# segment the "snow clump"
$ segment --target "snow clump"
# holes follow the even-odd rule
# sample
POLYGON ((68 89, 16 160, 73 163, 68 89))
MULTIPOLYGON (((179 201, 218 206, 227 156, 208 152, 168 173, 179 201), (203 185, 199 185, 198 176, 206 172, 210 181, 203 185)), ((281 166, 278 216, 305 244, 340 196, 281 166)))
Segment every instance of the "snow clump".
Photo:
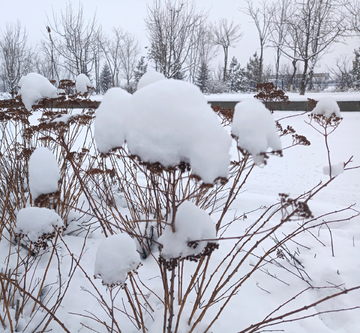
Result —
POLYGON ((175 231, 173 234, 171 226, 168 225, 157 241, 163 245, 161 252, 162 257, 166 259, 185 257, 192 255, 198 255, 204 250, 208 242, 209 241, 200 241, 196 247, 189 247, 187 243, 194 241, 205 240, 210 239, 215 244, 216 235, 215 226, 213 221, 206 211, 202 210, 193 203, 189 201, 184 201, 179 207, 176 214, 175 223, 175 231))
POLYGON ((337 117, 341 117, 341 114, 340 109, 336 100, 331 97, 327 96, 320 99, 315 107, 312 112, 314 114, 318 114, 323 115, 327 118, 330 118, 333 113, 337 117))
POLYGON ((57 161, 55 157, 51 151, 47 148, 43 147, 37 147, 30 157, 29 162, 29 183, 30 191, 32 195, 33 199, 35 199, 42 194, 46 194, 56 192, 58 191, 59 170, 57 161))
POLYGON ((142 77, 140 79, 137 85, 137 88, 138 90, 146 86, 161 80, 166 80, 165 76, 161 73, 155 71, 151 69, 150 69, 145 73, 144 73, 142 77))
POLYGON ((135 243, 133 239, 126 233, 109 236, 100 244, 96 254, 94 275, 102 279, 103 285, 112 286, 124 283, 128 273, 137 268, 140 262, 135 243))
MULTIPOLYGON (((335 165, 331 165, 331 177, 334 177, 344 172, 344 164, 345 163, 341 162, 335 165)), ((329 166, 325 166, 324 168, 323 166, 323 173, 326 175, 330 175, 330 168, 329 166)))
POLYGON ((216 115, 206 101, 199 88, 188 82, 170 79, 155 82, 137 91, 132 97, 132 104, 127 126, 126 139, 128 147, 131 153, 138 156, 145 162, 153 163, 158 162, 165 167, 177 166, 181 161, 191 164, 193 174, 201 177, 204 183, 213 183, 216 178, 228 176, 228 168, 230 161, 229 151, 231 144, 231 138, 219 122, 216 115))
POLYGON ((131 94, 120 88, 111 88, 106 92, 100 105, 96 112, 95 127, 95 139, 98 150, 102 153, 106 154, 112 149, 123 146, 125 138, 125 132, 126 120, 131 101, 131 94))
POLYGON ((91 81, 89 79, 85 74, 82 73, 76 77, 76 91, 81 94, 83 94, 87 92, 88 91, 88 87, 92 87, 91 81))
POLYGON ((47 208, 41 207, 28 207, 20 210, 17 215, 17 225, 15 231, 18 234, 22 234, 27 236, 32 242, 36 242, 39 238, 45 234, 53 233, 55 227, 59 227, 59 228, 63 226, 63 222, 60 216, 53 210, 47 208))
POLYGON ((30 73, 21 78, 18 84, 20 88, 19 93, 24 104, 26 109, 29 111, 31 110, 33 105, 39 100, 43 98, 53 98, 57 97, 57 90, 55 86, 51 84, 49 80, 43 76, 39 74, 35 73, 30 73))
POLYGON ((259 154, 266 152, 268 148, 272 148, 275 151, 280 151, 282 147, 281 141, 277 133, 275 121, 273 116, 263 103, 254 99, 247 99, 237 104, 235 107, 232 130, 232 134, 238 138, 238 146, 248 152, 253 156, 254 162, 258 164, 263 162, 264 158, 259 154))

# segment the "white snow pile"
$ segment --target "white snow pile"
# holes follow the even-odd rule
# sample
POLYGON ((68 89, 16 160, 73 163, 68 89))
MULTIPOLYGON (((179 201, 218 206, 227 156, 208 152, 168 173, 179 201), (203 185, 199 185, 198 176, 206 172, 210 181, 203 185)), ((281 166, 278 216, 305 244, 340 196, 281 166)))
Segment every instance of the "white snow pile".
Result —
POLYGON ((327 96, 320 99, 315 107, 312 112, 314 114, 318 114, 323 115, 327 118, 329 118, 333 113, 337 117, 341 117, 341 113, 338 104, 334 98, 327 96))
POLYGON ((262 102, 254 99, 247 99, 235 105, 232 129, 232 134, 238 138, 238 146, 250 153, 253 157, 255 163, 263 163, 263 157, 259 153, 264 153, 270 148, 277 152, 282 149, 281 141, 277 133, 275 121, 272 115, 262 102))
POLYGON ((63 226, 63 222, 60 216, 53 210, 47 208, 41 207, 28 207, 20 210, 17 215, 17 224, 15 232, 20 234, 26 235, 32 242, 36 242, 42 235, 54 232, 54 226, 59 228, 63 226))
POLYGON ((87 92, 88 91, 88 87, 92 87, 91 81, 89 79, 85 74, 82 73, 76 77, 76 85, 75 85, 77 93, 83 94, 87 92))
POLYGON ((131 153, 140 157, 143 161, 153 163, 158 162, 167 167, 178 165, 181 161, 190 163, 193 174, 200 176, 205 183, 212 183, 217 177, 227 177, 230 158, 229 152, 231 144, 231 138, 219 122, 216 115, 206 101, 199 88, 188 82, 170 79, 155 82, 135 92, 132 98, 132 105, 127 124, 126 141, 131 153))
MULTIPOLYGON (((339 163, 334 165, 331 165, 331 177, 334 177, 344 172, 344 163, 342 162, 339 163)), ((326 175, 330 175, 330 168, 329 166, 325 166, 324 168, 323 166, 323 173, 326 175)))
POLYGON ((151 69, 150 69, 145 73, 144 73, 142 77, 140 79, 137 85, 137 88, 138 90, 146 86, 161 80, 165 80, 166 79, 164 75, 151 69))
POLYGON ((33 199, 35 199, 42 194, 46 194, 51 193, 58 191, 59 170, 57 161, 55 157, 51 151, 47 148, 43 147, 37 147, 30 157, 29 162, 29 183, 30 191, 32 195, 33 199))
POLYGON ((30 73, 25 76, 21 77, 21 78, 18 84, 20 88, 19 93, 24 104, 26 109, 29 111, 31 110, 33 105, 39 100, 43 98, 53 98, 57 97, 57 90, 55 86, 51 84, 49 80, 43 76, 39 74, 35 73, 30 73))
POLYGON ((96 112, 95 127, 95 138, 98 150, 102 153, 106 153, 114 148, 120 147, 123 145, 125 138, 125 128, 127 115, 130 107, 131 99, 131 94, 120 88, 111 88, 106 92, 100 105, 96 112))
POLYGON ((128 273, 137 268, 140 262, 138 254, 136 250, 136 245, 133 239, 125 233, 113 235, 103 240, 98 249, 96 254, 94 275, 100 277, 104 285, 111 286, 121 284, 125 282, 128 273))
POLYGON ((162 257, 168 259, 200 254, 205 248, 208 242, 209 241, 200 241, 195 248, 187 246, 189 242, 201 240, 214 240, 213 243, 215 243, 216 235, 215 226, 213 221, 209 215, 203 210, 198 207, 193 203, 189 201, 184 201, 179 207, 176 214, 175 223, 175 231, 173 234, 171 226, 168 225, 157 241, 163 245, 161 252, 162 257))

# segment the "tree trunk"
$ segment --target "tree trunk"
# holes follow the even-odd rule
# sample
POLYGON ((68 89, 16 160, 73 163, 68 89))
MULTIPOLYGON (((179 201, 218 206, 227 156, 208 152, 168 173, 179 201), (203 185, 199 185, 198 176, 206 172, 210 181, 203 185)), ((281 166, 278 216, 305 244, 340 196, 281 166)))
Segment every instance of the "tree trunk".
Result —
POLYGON ((293 83, 296 73, 297 70, 296 65, 297 60, 294 59, 292 62, 293 68, 293 73, 290 80, 289 87, 289 91, 293 91, 293 83))
POLYGON ((308 66, 308 60, 307 58, 304 62, 304 70, 302 76, 300 92, 300 95, 305 95, 306 86, 308 82, 307 74, 308 66))
POLYGON ((223 82, 227 81, 226 80, 227 69, 228 55, 228 48, 226 47, 224 47, 224 62, 223 77, 223 82))

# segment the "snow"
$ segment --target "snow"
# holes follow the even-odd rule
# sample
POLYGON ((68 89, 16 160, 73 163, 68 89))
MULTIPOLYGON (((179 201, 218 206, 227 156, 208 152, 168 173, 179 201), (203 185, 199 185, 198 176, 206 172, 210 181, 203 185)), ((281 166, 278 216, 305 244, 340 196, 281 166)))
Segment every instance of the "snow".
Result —
POLYGON ((314 114, 318 114, 323 115, 327 118, 329 118, 333 114, 337 117, 341 117, 340 109, 336 101, 336 100, 331 97, 322 97, 318 102, 316 106, 313 110, 312 113, 314 114))
POLYGON ((276 131, 276 127, 274 119, 272 115, 266 107, 261 102, 254 99, 249 99, 238 103, 235 107, 232 129, 232 134, 238 138, 238 146, 251 154, 256 163, 263 163, 263 158, 259 153, 265 153, 271 147, 274 151, 278 151, 282 149, 281 141, 276 131))
MULTIPOLYGON (((331 165, 331 176, 333 177, 337 176, 342 173, 344 172, 344 164, 345 163, 341 162, 335 165, 331 165)), ((325 166, 324 168, 323 166, 323 173, 326 175, 330 175, 330 168, 329 166, 325 166)))
POLYGON ((193 203, 189 201, 184 201, 179 207, 176 213, 175 226, 175 231, 173 234, 171 226, 167 226, 161 236, 159 237, 158 242, 163 245, 161 252, 162 257, 166 259, 191 256, 200 254, 205 248, 208 242, 206 241, 198 242, 198 244, 195 248, 188 246, 188 243, 192 241, 205 240, 212 240, 215 244, 216 235, 214 222, 213 221, 206 211, 202 210, 193 203))
POLYGON ((21 78, 18 84, 20 88, 19 93, 24 104, 26 109, 29 111, 31 110, 33 105, 39 100, 43 98, 53 98, 57 97, 57 90, 55 86, 51 84, 49 80, 43 76, 39 74, 35 73, 30 73, 21 78))
POLYGON ((205 183, 212 183, 217 177, 227 177, 230 158, 229 151, 231 144, 231 139, 219 122, 215 114, 207 103, 198 87, 190 83, 177 80, 170 79, 156 82, 137 91, 132 98, 132 107, 129 117, 126 136, 128 148, 133 155, 138 155, 143 161, 153 163, 158 162, 167 167, 178 165, 181 161, 190 163, 193 174, 200 176, 205 183))
POLYGON ((128 114, 131 102, 131 95, 121 88, 111 88, 106 93, 99 107, 96 112, 95 127, 95 139, 98 150, 102 153, 108 153, 112 148, 120 147, 124 144, 127 114, 128 114))
POLYGON ((57 161, 55 157, 51 151, 47 148, 43 147, 37 147, 30 157, 29 162, 29 185, 33 200, 42 194, 46 194, 56 192, 58 191, 59 169, 57 161))
POLYGON ((83 94, 87 92, 88 92, 88 87, 92 87, 91 81, 89 79, 85 74, 81 73, 76 78, 75 86, 78 93, 83 94))
POLYGON ((52 233, 54 230, 54 226, 59 228, 63 226, 63 222, 60 216, 54 211, 47 208, 41 207, 27 207, 20 210, 17 215, 17 223, 15 231, 16 233, 26 235, 32 242, 36 242, 39 238, 45 234, 52 233))
POLYGON ((140 262, 139 255, 136 250, 136 245, 133 239, 127 233, 123 233, 110 236, 103 240, 98 249, 96 255, 94 273, 96 277, 100 277, 104 285, 111 286, 120 284, 124 284, 127 277, 127 273, 130 272, 138 267, 140 262))
POLYGON ((165 80, 166 80, 165 76, 161 73, 155 71, 151 69, 148 69, 148 70, 140 79, 138 83, 137 88, 138 90, 158 81, 165 80))

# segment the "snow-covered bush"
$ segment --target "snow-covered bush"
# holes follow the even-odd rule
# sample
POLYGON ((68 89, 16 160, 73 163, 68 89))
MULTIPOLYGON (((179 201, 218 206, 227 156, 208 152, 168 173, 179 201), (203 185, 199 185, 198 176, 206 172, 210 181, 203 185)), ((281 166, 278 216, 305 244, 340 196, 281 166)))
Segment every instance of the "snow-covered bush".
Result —
POLYGON ((58 168, 58 164, 56 159, 52 152, 48 148, 42 147, 38 147, 32 154, 29 160, 29 185, 33 200, 36 200, 40 195, 45 194, 53 193, 58 191, 59 172, 58 168))
POLYGON ((51 84, 49 80, 41 75, 36 73, 30 73, 21 78, 18 84, 19 88, 20 86, 19 94, 27 110, 30 111, 35 103, 39 100, 43 98, 55 98, 57 95, 57 90, 55 86, 51 84))
MULTIPOLYGON (((133 96, 118 88, 110 89, 96 113, 92 109, 70 110, 64 102, 59 109, 45 110, 38 121, 38 114, 23 108, 1 110, 0 209, 2 216, 0 231, 0 307, 0 323, 6 332, 84 331, 111 332, 232 332, 253 333, 268 330, 306 332, 308 324, 318 332, 330 332, 333 328, 326 314, 358 306, 358 294, 353 295, 360 286, 354 267, 342 266, 342 258, 357 251, 356 244, 342 244, 337 257, 335 228, 359 214, 354 207, 334 211, 312 206, 315 195, 328 188, 340 172, 346 173, 351 159, 333 167, 330 158, 328 137, 340 123, 339 117, 311 114, 309 125, 322 128, 328 154, 328 180, 320 184, 310 182, 311 189, 302 189, 300 193, 281 193, 277 199, 265 195, 272 189, 261 183, 255 200, 246 182, 281 159, 271 159, 263 169, 256 166, 273 152, 310 144, 287 123, 288 117, 277 121, 259 101, 246 101, 236 106, 232 128, 224 128, 198 89, 189 83, 162 79, 143 85, 133 96), (42 207, 48 202, 31 202, 32 197, 60 190, 50 209, 42 207), (305 317, 304 328, 297 321, 305 317), (230 131, 236 139, 231 145, 230 131), (322 320, 312 322, 318 314, 322 320)), ((349 315, 341 324, 344 332, 359 328, 357 317, 349 315)), ((285 179, 291 192, 293 182, 300 183, 298 179, 285 179)))
POLYGON ((75 86, 77 93, 82 94, 82 95, 88 92, 88 88, 92 88, 92 84, 90 80, 85 74, 81 73, 76 78, 75 82, 75 86))

